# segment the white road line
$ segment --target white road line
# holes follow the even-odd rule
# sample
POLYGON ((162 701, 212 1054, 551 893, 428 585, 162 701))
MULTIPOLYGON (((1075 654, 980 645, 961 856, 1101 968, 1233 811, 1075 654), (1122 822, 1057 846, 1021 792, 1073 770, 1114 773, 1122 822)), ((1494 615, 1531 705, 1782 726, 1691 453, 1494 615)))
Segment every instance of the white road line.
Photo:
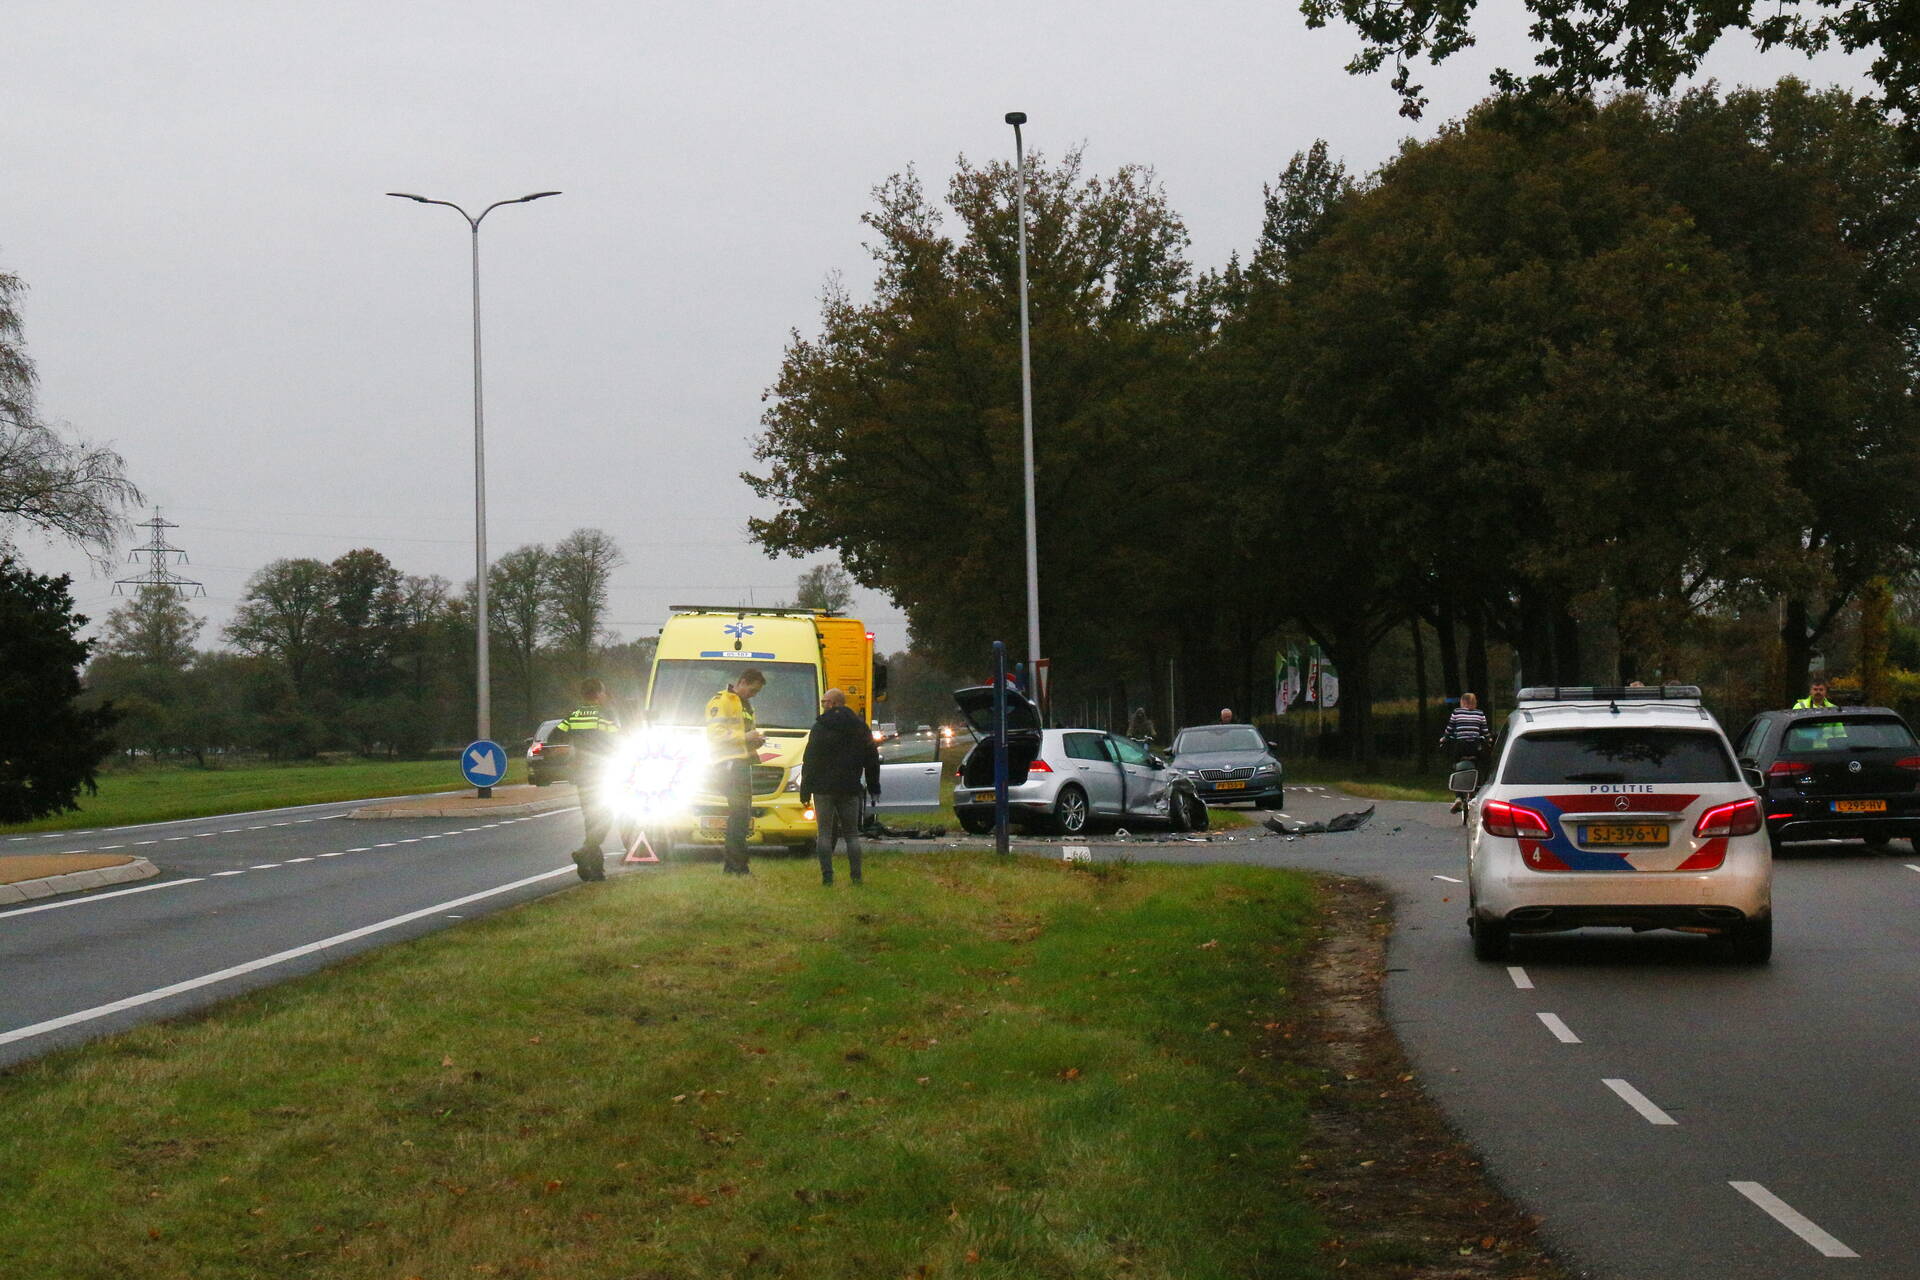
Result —
POLYGON ((148 884, 52 903, 41 904, 0 913, 0 919, 75 906, 130 894, 147 892, 200 882, 201 876, 185 879, 148 884))
POLYGON ((1730 1181, 1729 1185, 1826 1257, 1833 1258, 1856 1258, 1860 1256, 1794 1209, 1757 1182, 1743 1181, 1730 1181))
POLYGON ((250 826, 244 829, 250 831, 255 831, 265 829, 270 824, 257 824, 259 825, 250 826))
POLYGON ((215 877, 223 877, 239 875, 246 873, 244 869, 238 870, 230 870, 212 873, 215 877))
POLYGON ((1534 988, 1534 984, 1523 968, 1519 966, 1509 966, 1507 971, 1516 989, 1525 990, 1530 990, 1534 988))
POLYGON ((1459 879, 1443 875, 1432 875, 1432 879, 1457 884, 1463 883, 1459 879))
POLYGON ((145 840, 133 842, 135 847, 151 845, 160 842, 157 840, 145 840))
POLYGON ((1578 1044, 1582 1042, 1556 1014, 1545 1012, 1538 1012, 1537 1017, 1562 1044, 1578 1044))
POLYGON ((395 842, 384 842, 371 847, 374 848, 382 848, 393 847, 395 842))
POLYGON ((177 836, 167 838, 167 842, 177 842, 186 840, 192 838, 188 836, 177 836))
POLYGON ((0 1033, 0 1044, 16 1042, 148 1004, 335 947, 419 919, 560 876, 576 874, 572 864, 380 921, 360 928, 126 998, 0 1033))
POLYGON ((102 851, 117 850, 126 846, 117 843, 116 845, 104 846, 99 847, 98 851, 102 851))
POLYGON ((270 863, 268 864, 256 864, 247 869, 249 870, 272 869, 283 865, 279 863, 270 863))
POLYGON ((1920 865, 1912 864, 1903 864, 1908 869, 1916 872, 1920 872, 1920 865))
POLYGON ((370 847, 362 846, 348 849, 342 852, 348 853, 370 851, 370 847))
POLYGON ((1669 1114, 1654 1104, 1624 1079, 1603 1079, 1603 1083, 1651 1124, 1671 1126, 1679 1124, 1669 1114))
POLYGON ((348 851, 335 851, 320 854, 316 856, 323 858, 342 856, 348 851))
POLYGON ((288 821, 285 821, 269 824, 274 827, 283 827, 288 825, 292 825, 292 823, 288 821))
POLYGON ((287 865, 312 861, 313 857, 305 857, 291 858, 286 860, 287 865))

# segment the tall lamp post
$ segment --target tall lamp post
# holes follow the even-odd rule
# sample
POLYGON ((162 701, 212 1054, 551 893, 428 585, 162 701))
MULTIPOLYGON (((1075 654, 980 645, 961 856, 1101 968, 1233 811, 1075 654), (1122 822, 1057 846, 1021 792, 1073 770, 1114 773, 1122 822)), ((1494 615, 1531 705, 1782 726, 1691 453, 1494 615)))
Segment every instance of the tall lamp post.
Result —
POLYGON ((1039 686, 1042 677, 1038 581, 1034 451, 1027 259, 1026 178, 1021 127, 1028 120, 1025 112, 1008 112, 1004 118, 1014 131, 1017 167, 1017 201, 1023 432, 1025 543, 1028 626, 1028 671, 1030 690, 1045 717, 1045 699, 1039 686))
MULTIPOLYGON (((496 202, 486 207, 478 216, 470 215, 458 204, 409 193, 389 192, 390 196, 430 205, 441 205, 454 209, 468 222, 471 234, 474 413, 476 581, 476 657, 477 741, 490 741, 490 691, 488 595, 488 560, 486 542, 486 525, 480 293, 478 238, 480 224, 493 209, 509 204, 523 203, 561 194, 557 191, 545 191, 496 202)), ((483 784, 476 789, 481 799, 490 796, 492 788, 483 784)))

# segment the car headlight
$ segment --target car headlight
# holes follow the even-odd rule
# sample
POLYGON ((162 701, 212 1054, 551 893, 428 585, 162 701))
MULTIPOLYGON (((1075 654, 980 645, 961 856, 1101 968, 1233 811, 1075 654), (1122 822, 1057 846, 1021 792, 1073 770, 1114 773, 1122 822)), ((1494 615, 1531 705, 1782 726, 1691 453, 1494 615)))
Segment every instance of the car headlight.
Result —
POLYGON ((710 762, 704 736, 649 730, 636 735, 608 762, 603 778, 603 791, 628 817, 643 821, 670 818, 688 810, 708 773, 710 762))
POLYGON ((1255 769, 1255 775, 1274 775, 1280 772, 1279 766, 1275 764, 1262 764, 1255 769))

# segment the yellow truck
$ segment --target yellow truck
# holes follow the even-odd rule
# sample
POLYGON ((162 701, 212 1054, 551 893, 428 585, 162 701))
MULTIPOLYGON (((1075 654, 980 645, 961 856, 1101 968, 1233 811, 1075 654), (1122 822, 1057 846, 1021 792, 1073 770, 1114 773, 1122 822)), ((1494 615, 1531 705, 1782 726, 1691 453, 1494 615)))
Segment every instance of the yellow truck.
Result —
MULTIPOLYGON (((753 844, 811 848, 817 830, 812 809, 801 804, 798 791, 802 756, 825 689, 838 687, 847 693, 849 707, 869 723, 884 688, 876 687, 872 634, 860 620, 811 609, 674 606, 660 633, 647 699, 647 720, 654 729, 703 733, 708 699, 749 667, 762 672, 768 684, 752 702, 758 728, 766 737, 753 773, 753 844)), ((685 813, 668 818, 658 834, 673 844, 722 844, 725 836, 726 804, 712 787, 700 787, 685 813)), ((937 808, 940 803, 938 766, 883 764, 881 808, 937 808)))

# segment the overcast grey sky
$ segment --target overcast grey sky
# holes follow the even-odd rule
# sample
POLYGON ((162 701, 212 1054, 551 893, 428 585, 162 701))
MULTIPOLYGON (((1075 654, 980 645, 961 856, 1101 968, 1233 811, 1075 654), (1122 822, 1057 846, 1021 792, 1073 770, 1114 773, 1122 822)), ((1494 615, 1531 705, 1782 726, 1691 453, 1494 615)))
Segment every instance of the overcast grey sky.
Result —
MULTIPOLYGON (((1028 143, 1050 157, 1081 141, 1093 172, 1134 161, 1155 166, 1204 266, 1218 265, 1257 234, 1262 184, 1317 136, 1358 170, 1377 166, 1408 131, 1428 132, 1484 95, 1490 66, 1526 62, 1518 5, 1488 8, 1482 48, 1426 75, 1434 106, 1418 126, 1400 119, 1385 78, 1344 74, 1357 42, 1348 30, 1307 31, 1292 0, 1138 3, 771 3, 343 3, 13 0, 0 44, 0 266, 29 283, 23 314, 45 414, 121 451, 208 589, 209 644, 253 571, 271 559, 377 547, 404 571, 469 580, 473 567, 468 233, 455 212, 386 198, 401 189, 478 207, 535 190, 561 189, 563 197, 495 211, 481 231, 491 552, 596 525, 614 534, 630 562, 614 576, 611 625, 628 638, 653 631, 669 603, 783 599, 804 564, 767 559, 743 535, 757 502, 738 478, 790 329, 812 330, 824 279, 837 271, 858 288, 870 278, 859 219, 874 184, 912 163, 938 188, 957 156, 1011 155, 1006 110, 1029 112, 1028 143)), ((1742 46, 1716 56, 1722 82, 1765 82, 1790 71, 1818 82, 1862 83, 1846 59, 1760 58, 1742 46)), ((77 553, 24 538, 34 568, 73 572, 81 609, 99 619, 112 607, 111 584, 77 553)), ((886 650, 905 646, 905 620, 880 596, 859 599, 886 650)), ((1045 351, 1036 351, 1036 396, 1045 397, 1045 351)))

